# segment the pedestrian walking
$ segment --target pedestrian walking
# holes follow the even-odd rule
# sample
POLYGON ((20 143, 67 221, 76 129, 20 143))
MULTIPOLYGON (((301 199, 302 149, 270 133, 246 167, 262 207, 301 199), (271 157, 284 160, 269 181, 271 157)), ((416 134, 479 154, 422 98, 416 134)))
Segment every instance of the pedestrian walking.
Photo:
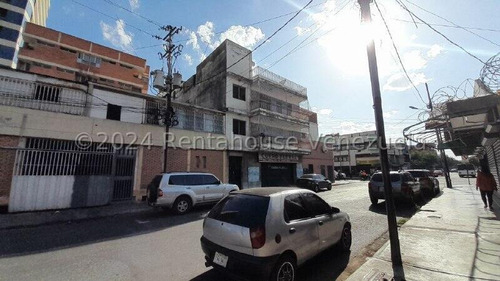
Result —
POLYGON ((487 208, 489 206, 490 210, 494 210, 492 205, 493 201, 493 192, 498 190, 496 182, 487 165, 483 164, 481 167, 481 171, 478 171, 477 175, 476 184, 476 190, 479 189, 483 203, 484 203, 484 208, 487 208))

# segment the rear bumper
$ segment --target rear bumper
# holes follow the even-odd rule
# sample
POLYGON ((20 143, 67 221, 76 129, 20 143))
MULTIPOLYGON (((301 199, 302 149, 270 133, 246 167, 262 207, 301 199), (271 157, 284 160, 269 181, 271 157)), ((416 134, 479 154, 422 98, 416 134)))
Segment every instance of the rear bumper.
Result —
POLYGON ((225 248, 210 241, 204 237, 201 237, 201 246, 205 256, 207 266, 211 266, 216 269, 238 277, 243 276, 257 279, 258 280, 265 280, 269 278, 272 269, 279 258, 279 255, 267 257, 257 257, 250 255, 244 254, 225 248), (212 262, 216 251, 228 257, 227 265, 225 268, 212 262))
MULTIPOLYGON (((407 194, 399 192, 393 192, 393 198, 396 200, 402 200, 411 199, 410 194, 407 194)), ((385 193, 383 192, 374 192, 370 191, 370 196, 375 198, 378 199, 385 199, 385 193)))

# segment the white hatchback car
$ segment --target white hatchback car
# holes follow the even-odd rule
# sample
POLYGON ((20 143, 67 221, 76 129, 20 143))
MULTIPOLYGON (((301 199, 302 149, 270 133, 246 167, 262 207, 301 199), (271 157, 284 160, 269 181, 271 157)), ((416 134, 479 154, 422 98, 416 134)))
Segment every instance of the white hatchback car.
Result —
POLYGON ((209 213, 203 223, 203 235, 201 239, 201 246, 205 255, 206 265, 233 275, 242 275, 256 278, 260 280, 280 280, 291 281, 296 280, 296 269, 305 262, 331 246, 337 245, 341 250, 348 251, 351 245, 351 226, 348 215, 337 208, 332 207, 313 192, 308 190, 293 188, 280 188, 272 187, 247 189, 231 193, 217 204, 209 213))
POLYGON ((156 176, 149 185, 147 191, 147 201, 152 206, 157 206, 168 209, 172 209, 176 214, 183 214, 188 212, 195 205, 207 203, 216 203, 230 192, 239 190, 238 186, 233 184, 224 184, 212 174, 208 173, 175 172, 177 173, 166 173, 156 176))

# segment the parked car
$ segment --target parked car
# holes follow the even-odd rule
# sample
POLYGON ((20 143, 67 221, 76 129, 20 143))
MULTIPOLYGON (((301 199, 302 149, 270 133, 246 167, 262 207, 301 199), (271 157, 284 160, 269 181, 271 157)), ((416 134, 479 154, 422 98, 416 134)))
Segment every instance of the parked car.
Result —
POLYGON ((335 171, 334 173, 335 175, 335 179, 339 180, 343 180, 347 178, 346 174, 343 172, 339 172, 335 171))
MULTIPOLYGON (((390 172, 390 177, 392 188, 393 196, 395 200, 407 200, 414 203, 417 198, 421 198, 421 190, 420 183, 416 181, 410 173, 403 171, 398 172, 390 172)), ((385 199, 384 188, 384 184, 382 176, 382 173, 379 172, 372 175, 372 176, 368 185, 369 192, 369 196, 372 204, 377 204, 379 199, 385 199)))
POLYGON ((239 190, 238 186, 233 184, 224 184, 212 174, 208 173, 175 172, 177 173, 166 173, 156 176, 149 185, 147 191, 147 201, 152 206, 158 206, 167 209, 171 209, 178 214, 183 214, 189 212, 192 207, 199 204, 212 203, 216 203, 230 192, 239 190))
POLYGON ((296 273, 297 267, 321 252, 335 245, 342 251, 349 251, 352 242, 349 216, 337 208, 332 207, 313 192, 307 190, 295 188, 255 188, 232 192, 215 206, 203 221, 203 235, 201 239, 201 246, 204 253, 207 267, 211 266, 230 275, 258 278, 256 280, 297 280, 296 273))
POLYGON ((442 176, 444 175, 443 170, 439 169, 434 170, 432 171, 432 175, 435 177, 442 176))
POLYGON ((299 178, 296 182, 297 187, 309 189, 313 191, 318 192, 322 189, 324 189, 331 190, 332 186, 332 182, 329 180, 324 176, 320 174, 305 174, 299 178))
POLYGON ((476 177, 476 171, 475 167, 471 164, 461 164, 457 166, 459 176, 462 177, 476 177))
POLYGON ((405 171, 410 173, 420 184, 421 190, 424 194, 430 197, 432 197, 440 193, 440 188, 438 179, 436 177, 432 176, 429 170, 421 169, 414 169, 410 170, 405 170, 405 171))

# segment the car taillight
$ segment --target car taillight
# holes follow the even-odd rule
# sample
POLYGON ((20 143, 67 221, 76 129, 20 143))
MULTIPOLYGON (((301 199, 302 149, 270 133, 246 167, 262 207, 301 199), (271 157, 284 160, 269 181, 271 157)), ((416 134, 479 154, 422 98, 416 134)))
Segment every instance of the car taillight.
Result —
POLYGON ((158 189, 158 197, 162 197, 163 195, 163 191, 160 189, 158 189))
POLYGON ((258 249, 264 246, 266 238, 265 232, 265 228, 261 226, 259 227, 255 227, 250 229, 250 236, 251 240, 252 248, 257 249, 258 249))

